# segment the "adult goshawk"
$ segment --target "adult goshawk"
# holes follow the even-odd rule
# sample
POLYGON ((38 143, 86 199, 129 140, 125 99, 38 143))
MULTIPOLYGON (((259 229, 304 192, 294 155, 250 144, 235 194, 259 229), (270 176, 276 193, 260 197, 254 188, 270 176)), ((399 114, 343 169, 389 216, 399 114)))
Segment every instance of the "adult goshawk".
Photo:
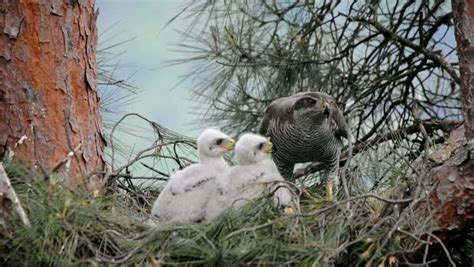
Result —
POLYGON ((259 129, 259 134, 269 136, 274 146, 273 158, 280 172, 285 179, 292 180, 295 163, 318 162, 323 163, 324 175, 327 179, 326 193, 329 200, 333 200, 333 184, 337 189, 338 181, 339 159, 343 143, 342 137, 348 138, 349 132, 344 116, 333 98, 326 94, 318 92, 302 92, 289 96, 276 99, 267 107, 259 129))

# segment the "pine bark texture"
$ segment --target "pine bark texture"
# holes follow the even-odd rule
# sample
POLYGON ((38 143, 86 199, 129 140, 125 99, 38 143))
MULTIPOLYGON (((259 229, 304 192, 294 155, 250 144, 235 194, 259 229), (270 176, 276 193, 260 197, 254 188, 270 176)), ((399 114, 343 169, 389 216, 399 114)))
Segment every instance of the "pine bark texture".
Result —
POLYGON ((451 132, 450 136, 445 143, 436 149, 430 156, 429 165, 431 165, 425 176, 424 181, 430 181, 426 184, 436 185, 436 190, 431 194, 430 203, 433 211, 433 215, 438 227, 440 236, 445 238, 449 236, 451 232, 455 232, 462 231, 466 225, 474 220, 474 176, 473 143, 468 143, 465 134, 465 127, 463 126, 451 132))
POLYGON ((14 153, 14 159, 18 159, 32 169, 45 174, 55 168, 69 177, 104 169, 104 142, 99 111, 99 100, 97 88, 96 59, 97 38, 95 0, 0 0, 0 157, 14 153), (71 165, 58 166, 71 151, 75 151, 70 160, 71 165), (25 140, 20 145, 18 140, 25 140))
POLYGON ((465 120, 465 130, 466 138, 472 141, 474 138, 474 104, 473 100, 474 82, 474 0, 452 0, 453 17, 457 44, 457 49, 461 79, 461 89, 462 99, 461 97, 463 115, 465 120))

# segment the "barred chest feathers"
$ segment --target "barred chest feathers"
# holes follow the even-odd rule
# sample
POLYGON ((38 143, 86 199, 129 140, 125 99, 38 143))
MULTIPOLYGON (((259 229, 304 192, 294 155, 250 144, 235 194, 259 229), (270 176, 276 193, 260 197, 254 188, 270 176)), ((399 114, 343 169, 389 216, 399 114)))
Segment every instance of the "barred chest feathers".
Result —
POLYGON ((342 141, 335 136, 333 130, 329 127, 329 123, 323 121, 319 124, 315 124, 308 120, 295 120, 294 124, 286 121, 276 120, 272 123, 279 124, 272 127, 272 131, 269 134, 274 145, 274 157, 284 159, 287 161, 296 163, 304 161, 319 161, 323 162, 330 161, 338 154, 342 145, 342 141))

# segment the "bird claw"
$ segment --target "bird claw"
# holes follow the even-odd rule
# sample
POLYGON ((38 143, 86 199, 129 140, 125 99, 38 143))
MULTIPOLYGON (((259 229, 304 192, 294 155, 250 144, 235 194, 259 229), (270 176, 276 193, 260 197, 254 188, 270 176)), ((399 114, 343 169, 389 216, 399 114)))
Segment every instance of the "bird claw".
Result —
POLYGON ((326 188, 326 193, 327 199, 328 201, 332 201, 334 200, 333 191, 333 186, 332 184, 328 184, 326 188))
POLYGON ((284 209, 285 214, 290 215, 294 215, 295 213, 294 209, 291 207, 289 206, 284 209))

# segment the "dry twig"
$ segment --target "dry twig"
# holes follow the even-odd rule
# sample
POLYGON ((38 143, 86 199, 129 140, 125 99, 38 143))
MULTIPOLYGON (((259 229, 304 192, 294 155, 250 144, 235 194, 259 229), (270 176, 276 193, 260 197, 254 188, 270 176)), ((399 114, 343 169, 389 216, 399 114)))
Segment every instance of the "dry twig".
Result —
MULTIPOLYGON (((13 204, 14 207, 16 211, 20 217, 24 225, 29 226, 30 228, 31 224, 26 213, 23 208, 16 194, 6 173, 2 163, 0 161, 0 198, 4 199, 6 198, 10 200, 13 204)), ((3 199, 2 202, 3 204, 3 199)))

